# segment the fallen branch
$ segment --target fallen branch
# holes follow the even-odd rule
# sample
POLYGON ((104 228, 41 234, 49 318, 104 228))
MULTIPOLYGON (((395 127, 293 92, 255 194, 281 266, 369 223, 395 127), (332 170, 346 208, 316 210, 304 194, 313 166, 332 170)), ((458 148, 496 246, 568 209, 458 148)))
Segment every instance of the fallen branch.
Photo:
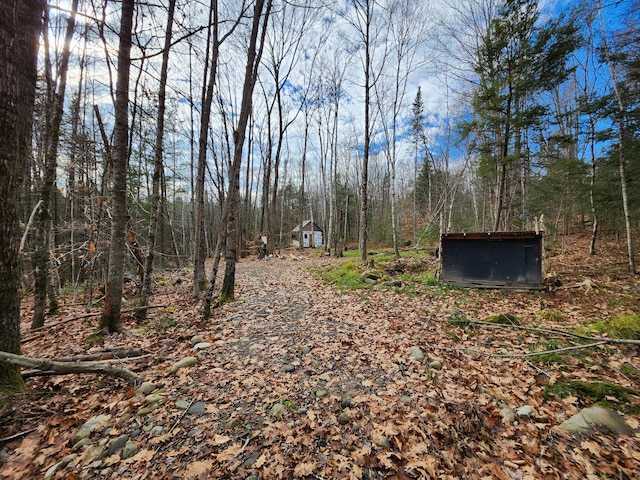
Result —
POLYGON ((20 438, 29 434, 37 430, 38 429, 34 428, 29 430, 17 433, 13 435, 6 437, 0 438, 0 444, 2 444, 20 438))
MULTIPOLYGON (((85 314, 60 320, 56 322, 45 324, 44 326, 31 330, 32 333, 38 333, 46 329, 55 327, 62 324, 67 323, 74 321, 97 316, 101 314, 101 310, 85 314)), ((130 313, 145 309, 167 308, 167 305, 152 305, 144 307, 138 307, 122 310, 120 314, 130 313)), ((21 340, 21 343, 26 343, 35 339, 38 338, 38 335, 32 335, 21 340)))
POLYGON ((601 345, 607 343, 606 341, 599 341, 588 344, 566 347, 538 352, 525 353, 519 354, 500 354, 467 347, 445 347, 426 344, 426 348, 451 351, 461 351, 467 353, 479 354, 485 356, 503 358, 524 358, 535 357, 555 353, 559 353, 573 350, 577 350, 601 345))
MULTIPOLYGON (((595 337, 578 334, 561 330, 540 328, 511 324, 507 324, 493 323, 484 321, 464 320, 460 320, 460 323, 464 323, 493 328, 517 329, 541 333, 554 334, 580 339, 592 342, 603 342, 611 344, 619 344, 640 345, 640 340, 602 337, 595 337)), ((436 320, 435 321, 453 324, 457 321, 445 320, 436 320)))
POLYGON ((91 373, 102 374, 123 379, 129 383, 134 384, 138 383, 142 380, 140 376, 133 372, 125 369, 114 367, 108 364, 84 361, 85 362, 61 362, 48 359, 27 357, 5 352, 0 352, 0 364, 4 364, 35 369, 42 371, 50 371, 59 374, 84 373, 91 373))
POLYGON ((134 349, 106 351, 83 355, 70 356, 58 358, 55 361, 64 362, 96 361, 119 359, 137 357, 144 355, 144 351, 138 348, 134 348, 134 349))

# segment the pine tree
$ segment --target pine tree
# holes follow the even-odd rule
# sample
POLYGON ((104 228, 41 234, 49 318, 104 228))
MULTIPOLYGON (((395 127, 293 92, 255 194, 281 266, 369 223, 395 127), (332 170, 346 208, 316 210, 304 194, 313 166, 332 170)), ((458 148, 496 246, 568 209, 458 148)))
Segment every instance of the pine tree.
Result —
POLYGON ((525 132, 543 120, 548 113, 548 108, 539 101, 537 94, 552 89, 566 79, 571 71, 567 66, 568 55, 578 47, 577 29, 573 21, 562 18, 539 25, 540 14, 537 0, 507 0, 490 24, 478 50, 475 69, 479 82, 472 101, 474 114, 473 120, 462 125, 465 133, 473 133, 475 137, 475 149, 480 155, 480 174, 489 176, 495 182, 494 211, 494 231, 508 224, 508 218, 503 218, 503 212, 510 186, 508 182, 511 177, 517 179, 522 173, 509 175, 512 170, 516 172, 528 156, 525 132))

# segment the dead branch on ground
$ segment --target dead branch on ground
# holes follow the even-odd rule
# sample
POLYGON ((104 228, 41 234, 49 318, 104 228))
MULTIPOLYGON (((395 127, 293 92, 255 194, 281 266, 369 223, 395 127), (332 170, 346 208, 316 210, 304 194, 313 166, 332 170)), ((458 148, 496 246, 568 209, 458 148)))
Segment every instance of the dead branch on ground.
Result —
POLYGON ((130 370, 114 367, 110 365, 99 362, 84 361, 76 362, 62 362, 48 359, 28 357, 5 352, 0 352, 0 364, 4 363, 10 365, 35 369, 41 371, 49 371, 58 374, 87 373, 101 374, 121 378, 131 384, 135 384, 141 382, 142 378, 138 375, 130 370))
POLYGON ((561 330, 540 328, 512 324, 490 323, 492 322, 468 320, 462 319, 458 321, 456 320, 436 320, 435 321, 452 324, 461 323, 471 324, 490 328, 507 329, 517 329, 541 333, 554 334, 585 340, 591 342, 601 342, 611 344, 617 344, 640 345, 640 340, 616 338, 587 336, 561 330))
MULTIPOLYGON (((38 338, 38 334, 43 330, 74 321, 97 316, 101 314, 101 310, 60 320, 56 322, 48 323, 41 327, 31 330, 31 332, 35 334, 21 340, 21 343, 26 343, 38 338)), ((140 310, 144 310, 162 308, 167 308, 167 305, 150 305, 150 306, 130 308, 121 311, 121 314, 132 313, 140 310)))

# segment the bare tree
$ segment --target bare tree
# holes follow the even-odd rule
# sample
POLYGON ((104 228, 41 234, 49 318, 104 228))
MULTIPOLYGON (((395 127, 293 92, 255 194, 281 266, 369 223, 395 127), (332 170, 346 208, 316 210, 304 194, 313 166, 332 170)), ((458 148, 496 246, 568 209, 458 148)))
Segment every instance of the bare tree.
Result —
MULTIPOLYGON (((163 150, 165 123, 166 98, 169 52, 171 45, 173 26, 173 22, 176 0, 169 0, 165 38, 162 56, 158 100, 158 106, 156 130, 156 140, 154 150, 154 165, 151 204, 151 213, 149 225, 149 238, 144 281, 140 303, 141 307, 147 307, 151 296, 157 231, 160 214, 160 197, 161 183, 164 171, 163 150)), ((136 318, 145 319, 147 308, 142 308, 136 312, 136 318)))
MULTIPOLYGON (((46 92, 45 123, 46 121, 44 172, 40 189, 40 207, 36 229, 36 236, 34 258, 34 274, 35 278, 34 299, 34 313, 31 328, 39 328, 44 324, 45 316, 47 289, 50 296, 50 311, 54 313, 57 309, 57 297, 54 290, 49 284, 50 279, 49 272, 49 248, 52 220, 50 209, 52 201, 55 202, 55 187, 60 130, 63 115, 70 54, 70 47, 75 27, 75 18, 79 0, 73 0, 67 24, 67 28, 60 60, 59 70, 57 76, 58 81, 57 86, 52 74, 49 51, 48 30, 45 24, 45 40, 44 44, 45 52, 46 92)), ((48 15, 45 15, 45 22, 48 20, 48 15)))
MULTIPOLYGON (((377 11, 380 7, 375 0, 351 0, 346 10, 342 12, 343 17, 349 24, 356 35, 358 47, 356 51, 361 51, 362 72, 364 76, 363 80, 364 100, 364 141, 362 149, 362 162, 360 188, 359 245, 362 261, 367 262, 368 220, 368 196, 369 166, 370 148, 372 137, 372 117, 371 106, 372 90, 375 84, 384 68, 384 61, 387 57, 386 52, 380 55, 381 62, 374 66, 375 48, 382 27, 375 22, 377 11)), ((388 49, 389 44, 385 41, 384 46, 388 49)))
MULTIPOLYGON (((245 138, 249 118, 252 108, 252 98, 258 74, 258 70, 265 42, 265 37, 273 2, 269 0, 256 0, 253 10, 252 25, 248 47, 240 110, 237 125, 233 135, 234 141, 234 153, 229 178, 228 194, 226 196, 221 218, 220 227, 221 236, 217 244, 222 245, 222 234, 226 240, 225 261, 225 272, 218 305, 234 298, 235 288, 235 269, 237 257, 240 176, 245 138), (257 42, 259 33, 261 42, 257 42)), ((218 265, 217 261, 214 257, 214 266, 212 270, 211 279, 205 298, 203 317, 206 321, 209 317, 218 265)), ((216 247, 216 257, 220 256, 216 247)))
POLYGON ((396 0, 388 7, 388 19, 391 47, 389 63, 393 70, 388 77, 388 82, 376 84, 375 91, 385 139, 387 164, 390 171, 390 179, 389 183, 393 245, 395 256, 399 257, 396 180, 396 169, 398 157, 397 147, 398 131, 400 127, 400 115, 403 110, 409 77, 420 64, 417 58, 418 50, 424 41, 426 28, 426 20, 421 10, 424 5, 422 1, 408 0, 396 0), (385 101, 388 94, 391 98, 385 101))
POLYGON ((247 8, 245 0, 243 0, 239 13, 236 19, 231 25, 230 29, 221 36, 219 27, 220 23, 218 1, 212 0, 210 14, 210 39, 207 45, 207 60, 205 75, 208 80, 202 95, 202 109, 199 134, 197 172, 195 183, 195 206, 196 210, 195 219, 194 272, 193 297, 197 298, 205 283, 205 259, 207 252, 205 238, 205 223, 204 219, 205 205, 205 173, 207 166, 208 135, 214 90, 217 79, 220 48, 223 43, 234 31, 244 16, 247 8))
POLYGON ((99 320, 98 329, 110 332, 116 332, 121 330, 121 309, 125 259, 127 254, 126 239, 126 230, 128 218, 127 201, 128 143, 128 119, 130 54, 132 43, 132 29, 135 0, 122 0, 121 21, 119 36, 118 65, 116 88, 113 160, 112 213, 112 220, 108 274, 103 311, 99 320))
POLYGON ((618 148, 619 170, 623 208, 625 223, 629 269, 632 274, 637 273, 635 259, 633 236, 627 186, 626 162, 624 154, 623 146, 625 123, 625 107, 621 93, 619 89, 618 80, 612 60, 609 46, 607 42, 607 33, 603 16, 600 0, 597 0, 597 7, 599 12, 603 41, 603 45, 605 60, 609 69, 613 85, 614 94, 617 102, 618 112, 617 118, 618 122, 618 148))
POLYGON ((282 159, 284 143, 288 130, 298 117, 305 101, 306 89, 302 91, 301 98, 293 98, 293 103, 286 102, 285 91, 291 83, 291 76, 297 67, 301 52, 306 50, 303 41, 308 33, 318 10, 284 3, 278 11, 273 13, 265 39, 266 43, 265 48, 266 52, 263 64, 269 78, 263 81, 259 79, 267 107, 267 146, 264 157, 264 175, 260 229, 267 237, 267 253, 273 253, 275 244, 275 228, 277 199, 279 187, 280 164, 282 159), (272 125, 272 116, 275 107, 275 130, 272 125))
MULTIPOLYGON (((0 333, 0 351, 20 354, 20 299, 19 246, 20 240, 18 204, 25 173, 30 156, 32 120, 37 76, 36 60, 42 15, 44 4, 41 0, 4 0, 0 5, 0 199, 0 232, 0 279, 0 333)), ((20 366, 2 365, 0 369, 0 391, 12 391, 25 389, 25 385, 20 373, 20 366)))

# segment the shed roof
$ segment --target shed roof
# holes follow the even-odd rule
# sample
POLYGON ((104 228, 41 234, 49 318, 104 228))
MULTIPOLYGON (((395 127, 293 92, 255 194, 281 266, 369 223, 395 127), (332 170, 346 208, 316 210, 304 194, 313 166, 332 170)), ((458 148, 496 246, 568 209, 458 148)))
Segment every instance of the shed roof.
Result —
MULTIPOLYGON (((314 231, 318 231, 322 232, 323 231, 321 227, 319 227, 316 223, 311 220, 305 220, 302 225, 302 229, 303 231, 307 230, 311 230, 311 226, 312 227, 314 231)), ((300 231, 300 225, 298 225, 291 231, 295 233, 300 231)))

